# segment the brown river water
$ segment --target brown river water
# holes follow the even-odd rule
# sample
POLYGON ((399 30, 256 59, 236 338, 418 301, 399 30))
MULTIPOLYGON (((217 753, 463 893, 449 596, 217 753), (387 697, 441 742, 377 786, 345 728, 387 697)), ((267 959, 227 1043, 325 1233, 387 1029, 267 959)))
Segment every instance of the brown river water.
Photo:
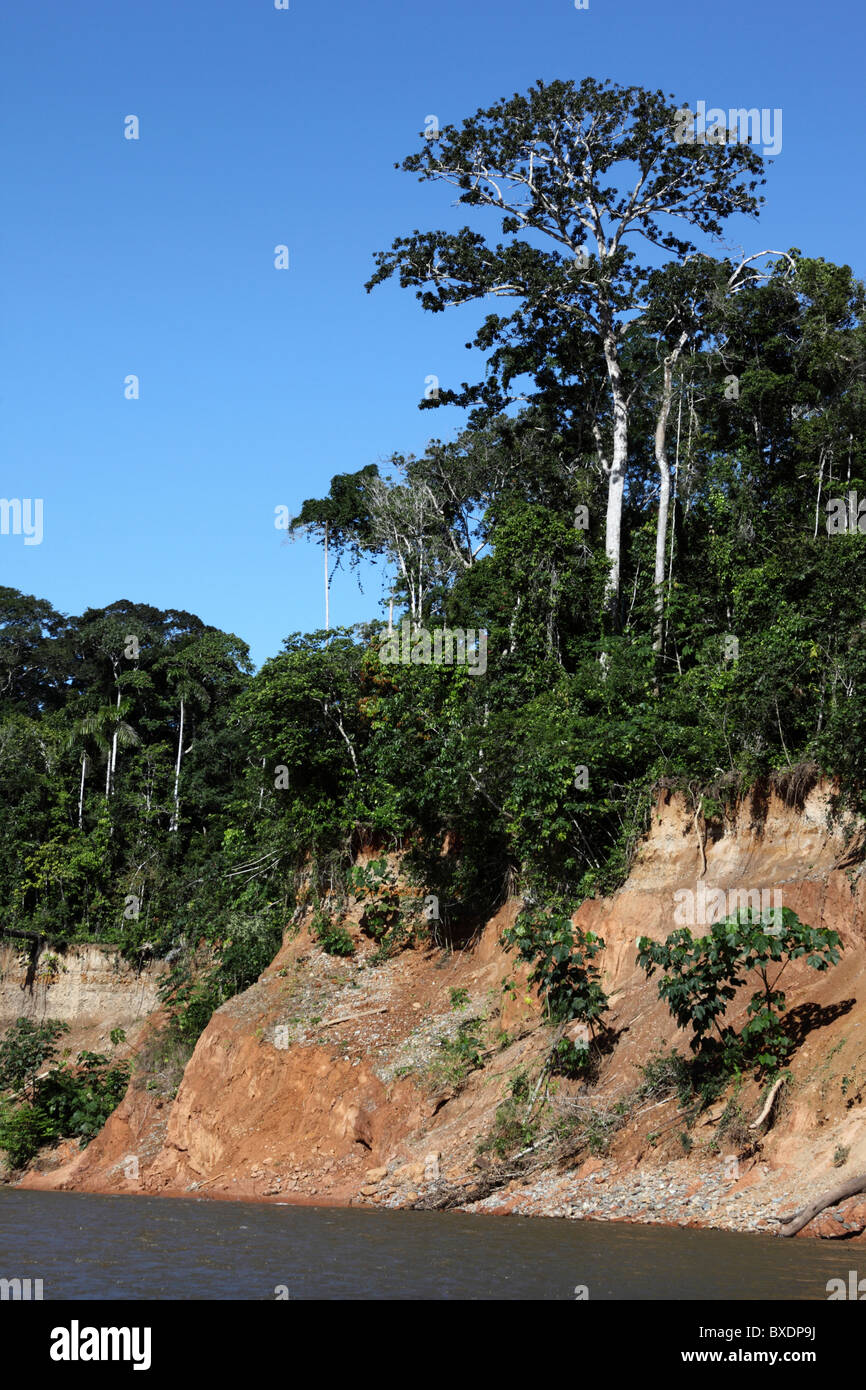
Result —
POLYGON ((43 1299, 272 1300, 276 1299, 573 1300, 582 1286, 590 1300, 827 1300, 827 1281, 857 1270, 866 1277, 866 1247, 809 1240, 788 1241, 767 1235, 552 1219, 250 1204, 164 1198, 56 1193, 0 1188, 0 1278, 42 1279, 43 1299))

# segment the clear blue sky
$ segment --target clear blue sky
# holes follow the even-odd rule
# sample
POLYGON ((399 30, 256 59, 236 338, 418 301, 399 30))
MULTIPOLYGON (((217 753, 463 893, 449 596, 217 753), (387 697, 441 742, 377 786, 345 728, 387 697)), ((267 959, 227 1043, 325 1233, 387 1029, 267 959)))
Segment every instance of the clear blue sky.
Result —
MULTIPOLYGON (((269 0, 151 0, 133 5, 110 0, 42 1, 8 6, 2 21, 3 298, 0 391, 1 495, 45 499, 42 545, 0 535, 0 582, 34 593, 70 614, 122 598, 188 610, 250 642, 257 663, 276 652, 287 633, 323 625, 321 552, 310 540, 282 546, 273 509, 325 493, 331 476, 455 433, 459 414, 418 411, 426 375, 436 373, 445 386, 471 377, 471 310, 431 316, 394 283, 365 294, 374 252, 411 229, 466 223, 449 206, 449 192, 396 171, 393 164, 416 147, 427 115, 447 125, 540 79, 603 77, 673 92, 686 103, 783 109, 783 147, 770 169, 761 221, 735 229, 746 249, 797 247, 864 271, 863 73, 866 29, 861 0, 774 0, 751 6, 686 4, 683 0, 592 0, 583 12, 569 0, 295 0, 282 12, 269 0), (274 246, 290 247, 290 270, 274 270, 274 246), (140 400, 124 400, 124 378, 139 375, 140 400), (123 139, 124 117, 140 118, 140 140, 123 139)), ((352 575, 335 576, 331 620, 340 625, 377 614, 378 581, 361 596, 352 575)))

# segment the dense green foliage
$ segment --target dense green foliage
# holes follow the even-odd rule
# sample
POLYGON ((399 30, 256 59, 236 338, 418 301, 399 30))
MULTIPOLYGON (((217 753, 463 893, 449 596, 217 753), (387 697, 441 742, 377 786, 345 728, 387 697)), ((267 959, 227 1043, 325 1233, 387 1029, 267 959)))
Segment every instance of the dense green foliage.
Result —
POLYGON ((272 915, 264 911, 231 911, 225 916, 220 932, 207 935, 205 950, 198 952, 181 951, 176 955, 161 991, 169 1010, 171 1039, 177 1043, 193 1043, 207 1024, 214 1010, 229 998, 253 984, 270 963, 282 943, 282 931, 272 915))
MULTIPOLYGON (((243 642, 180 616, 125 602, 65 620, 43 601, 0 589, 0 763, 5 809, 0 830, 0 888, 5 926, 65 940, 91 938, 156 953, 226 939, 229 913, 266 913, 281 923, 296 905, 301 869, 312 867, 317 893, 344 884, 353 851, 361 842, 407 847, 421 890, 438 895, 443 939, 470 929, 516 885, 577 900, 620 882, 649 810, 648 789, 662 780, 685 789, 713 789, 718 802, 805 762, 836 776, 856 800, 866 772, 862 742, 851 735, 866 719, 866 640, 862 593, 864 535, 814 533, 819 415, 793 419, 789 402, 815 392, 797 373, 809 343, 810 297, 794 282, 755 288, 742 330, 740 400, 723 402, 721 369, 699 357, 679 384, 684 416, 699 420, 680 446, 680 484, 663 652, 656 652, 647 528, 653 521, 652 469, 635 460, 623 561, 628 595, 617 633, 604 632, 601 617, 605 565, 596 534, 573 527, 574 507, 594 498, 593 466, 574 467, 564 434, 546 434, 528 414, 463 436, 450 452, 447 481, 484 548, 471 564, 436 562, 422 612, 425 625, 487 629, 487 669, 483 674, 458 665, 384 663, 378 658, 382 625, 287 638, 284 651, 252 676, 243 642), (182 690, 186 692, 177 813, 174 792, 182 690), (768 309, 787 304, 785 331, 775 334, 768 309), (137 737, 113 748, 114 732, 122 726, 137 737), (126 657, 129 635, 138 637, 139 657, 126 657)), ((862 446, 846 421, 835 440, 845 486, 824 472, 823 494, 866 488, 862 446)), ((415 485, 446 492, 441 451, 409 465, 415 485)), ((801 262, 801 280, 845 280, 843 271, 801 262)), ((830 391, 845 396, 848 353, 830 391)), ((862 383, 854 383, 845 410, 862 409, 862 383)), ((852 355, 863 329, 844 332, 852 355)))
POLYGON ((9 1029, 0 1046, 0 1090, 25 1093, 32 1092, 34 1079, 41 1066, 56 1057, 58 1040, 68 1029, 68 1025, 60 1020, 46 1020, 36 1023, 22 1016, 17 1019, 15 1025, 9 1029))
MULTIPOLYGON (((43 1064, 56 1056, 56 1040, 69 1029, 62 1021, 48 1019, 37 1025, 21 1016, 9 1030, 0 1047, 0 1147, 13 1167, 24 1166, 42 1146, 66 1138, 79 1138, 82 1148, 95 1136, 126 1092, 130 1073, 129 1064, 111 1060, 108 1056, 90 1051, 80 1051, 73 1066, 65 1058, 37 1078, 36 1073, 43 1064)), ((112 1033, 112 1045, 125 1040, 121 1029, 112 1033)))
MULTIPOLYGON (((340 915, 348 891, 365 895, 364 927, 386 953, 408 939, 423 900, 436 903, 423 924, 440 946, 465 941, 513 891, 543 908, 527 936, 554 1016, 596 1019, 603 1002, 590 969, 597 944, 580 938, 557 908, 620 884, 660 783, 683 790, 705 822, 748 786, 760 802, 773 782, 796 799, 821 771, 836 777, 847 802, 862 809, 866 748, 855 732, 866 723, 866 517, 855 496, 866 497, 866 338, 863 288, 850 269, 792 251, 749 275, 680 241, 664 205, 666 180, 680 180, 691 200, 690 234, 713 232, 736 206, 749 207, 761 157, 752 150, 666 149, 664 100, 588 86, 578 96, 614 142, 623 102, 638 113, 625 156, 652 177, 655 203, 636 230, 657 235, 645 266, 619 241, 612 255, 591 247, 583 279, 563 251, 538 249, 542 212, 503 217, 503 243, 490 261, 480 233, 420 234, 380 259, 376 281, 396 272, 431 311, 492 292, 506 274, 519 290, 512 316, 488 315, 475 341, 489 356, 484 383, 444 390, 424 407, 457 402, 472 409, 464 431, 416 456, 337 475, 326 498, 307 500, 297 522, 351 562, 366 556, 386 565, 397 625, 409 618, 416 661, 382 659, 383 622, 286 637, 282 651, 253 673, 245 643, 184 613, 124 600, 71 617, 18 590, 0 588, 0 899, 4 928, 63 943, 86 939, 117 943, 131 959, 166 958, 173 965, 168 994, 180 1038, 193 1040, 222 1000, 257 977, 300 907, 315 906, 326 949, 348 950, 340 915), (487 634, 484 665, 431 661, 420 636, 447 627, 487 634), (401 849, 418 897, 412 906, 373 868, 348 878, 358 848, 401 849), (611 460, 626 441, 616 588, 607 517, 611 460), (662 534, 664 581, 655 580, 661 470, 658 421, 666 421, 672 497, 662 534), (448 294, 424 286, 432 264, 448 272, 448 294), (616 372, 605 359, 607 338, 616 343, 616 372), (627 398, 628 436, 616 429, 627 398)), ((468 160, 476 137, 519 151, 524 129, 554 128, 575 92, 560 84, 444 136, 449 158, 468 160)), ((472 216, 486 213, 467 173, 457 184, 472 216)), ((532 196, 565 196, 550 165, 532 196)), ((436 178, 435 151, 406 164, 436 178)), ((610 192, 606 215, 622 220, 629 208, 610 192)))

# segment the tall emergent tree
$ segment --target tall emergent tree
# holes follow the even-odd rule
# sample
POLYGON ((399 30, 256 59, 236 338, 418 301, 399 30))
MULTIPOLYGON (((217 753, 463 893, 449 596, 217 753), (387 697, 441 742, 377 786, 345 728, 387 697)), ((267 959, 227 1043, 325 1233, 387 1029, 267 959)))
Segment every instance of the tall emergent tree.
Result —
MULTIPOLYGON (((424 308, 435 311, 492 295, 521 301, 511 317, 489 316, 475 342, 480 346, 507 341, 545 318, 571 322, 589 388, 600 371, 606 376, 610 424, 595 429, 598 460, 607 479, 605 547, 610 569, 606 599, 612 612, 616 609, 620 577, 621 525, 629 449, 630 386, 623 371, 623 342, 634 316, 639 313, 653 263, 639 261, 630 240, 637 237, 661 259, 684 262, 698 250, 684 230, 719 236, 725 219, 735 213, 757 214, 763 157, 733 132, 711 144, 681 140, 684 108, 665 94, 586 78, 578 85, 570 81, 539 82, 527 92, 480 110, 457 127, 451 125, 396 167, 458 188, 457 203, 496 209, 505 241, 494 246, 474 230, 419 232, 396 239, 389 251, 376 253, 377 268, 367 290, 397 273, 402 287, 414 287, 424 308)), ((457 399, 454 393, 442 392, 439 400, 457 399)))
POLYGON ((306 499, 299 515, 293 519, 289 528, 293 534, 304 531, 321 538, 324 550, 326 631, 330 629, 329 596, 332 574, 329 568, 329 549, 333 549, 338 556, 334 569, 339 568, 344 554, 348 554, 353 569, 360 563, 362 549, 375 553, 378 547, 371 531, 370 490, 378 478, 378 468, 372 463, 351 474, 340 474, 333 477, 327 498, 319 499, 306 499))

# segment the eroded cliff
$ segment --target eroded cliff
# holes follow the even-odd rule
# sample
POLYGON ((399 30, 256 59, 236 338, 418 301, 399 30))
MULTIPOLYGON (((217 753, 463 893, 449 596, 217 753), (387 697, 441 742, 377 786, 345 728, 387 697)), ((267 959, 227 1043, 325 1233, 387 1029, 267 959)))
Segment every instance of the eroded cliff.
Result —
MULTIPOLYGON (((560 1079, 552 1084, 551 1109, 602 1117, 568 1164, 543 1167, 544 1143, 540 1142, 534 1171, 495 1180, 495 1151, 479 1152, 479 1142, 496 1130, 517 1076, 534 1078, 551 1042, 539 1001, 499 939, 519 905, 507 903, 471 947, 451 953, 429 947, 412 949, 381 965, 371 965, 372 943, 355 927, 356 955, 346 960, 325 955, 305 928, 289 940, 255 985, 219 1009, 201 1037, 173 1100, 137 1074, 124 1101, 88 1149, 54 1155, 67 1161, 24 1177, 24 1186, 300 1201, 362 1202, 392 1206, 473 1201, 491 1209, 772 1229, 771 1218, 866 1168, 862 1099, 866 1080, 864 877, 858 849, 862 826, 832 818, 830 789, 819 784, 796 806, 778 795, 744 802, 731 820, 703 829, 681 799, 662 794, 625 886, 613 898, 584 902, 576 920, 605 938, 603 969, 614 1042, 600 1061, 594 1084, 560 1079), (723 1098, 687 1136, 676 1095, 635 1099, 642 1064, 662 1047, 689 1047, 634 958, 637 936, 665 937, 684 894, 711 891, 775 891, 807 924, 835 929, 845 946, 840 964, 823 975, 796 961, 786 972, 787 1004, 797 1046, 790 1068, 794 1079, 757 1133, 718 1132, 731 1095, 723 1098)), ((857 1200, 811 1224, 809 1233, 851 1235, 866 1227, 866 1203, 857 1200)), ((746 1076, 735 1095, 744 1130, 761 1110, 762 1087, 746 1076)), ((736 999, 729 1018, 743 1022, 745 999, 736 999)))

